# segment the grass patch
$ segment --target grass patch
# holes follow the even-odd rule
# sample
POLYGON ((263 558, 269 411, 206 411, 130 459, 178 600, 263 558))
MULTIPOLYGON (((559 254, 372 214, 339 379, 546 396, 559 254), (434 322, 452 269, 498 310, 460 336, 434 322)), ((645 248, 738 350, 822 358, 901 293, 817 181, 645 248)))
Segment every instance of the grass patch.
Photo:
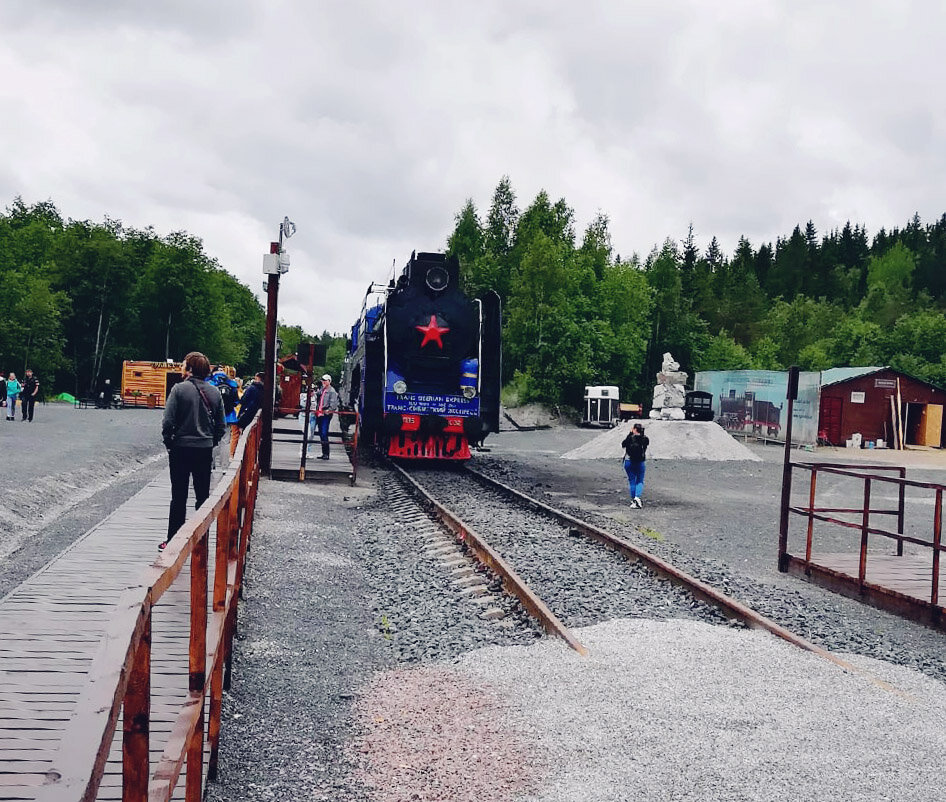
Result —
POLYGON ((640 527, 639 530, 641 534, 648 538, 658 542, 662 542, 665 541, 665 537, 658 531, 648 527, 640 527))

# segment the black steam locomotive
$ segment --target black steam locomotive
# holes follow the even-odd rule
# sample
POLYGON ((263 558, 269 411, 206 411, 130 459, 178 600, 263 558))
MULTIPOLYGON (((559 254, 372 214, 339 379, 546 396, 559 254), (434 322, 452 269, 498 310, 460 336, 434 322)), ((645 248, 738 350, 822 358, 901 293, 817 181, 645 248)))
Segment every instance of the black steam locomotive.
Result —
POLYGON ((498 431, 501 357, 501 313, 499 296, 490 290, 482 299, 469 299, 459 288, 459 264, 455 258, 448 259, 441 253, 414 253, 395 282, 369 287, 359 319, 353 326, 340 389, 342 407, 360 412, 360 442, 373 445, 389 456, 412 459, 469 460, 471 444, 479 444, 490 431, 498 431))
POLYGON ((746 391, 740 396, 735 396, 735 391, 731 390, 728 396, 720 395, 720 415, 718 422, 729 431, 748 432, 757 435, 776 436, 780 433, 782 404, 777 406, 772 402, 756 399, 754 391, 746 391))

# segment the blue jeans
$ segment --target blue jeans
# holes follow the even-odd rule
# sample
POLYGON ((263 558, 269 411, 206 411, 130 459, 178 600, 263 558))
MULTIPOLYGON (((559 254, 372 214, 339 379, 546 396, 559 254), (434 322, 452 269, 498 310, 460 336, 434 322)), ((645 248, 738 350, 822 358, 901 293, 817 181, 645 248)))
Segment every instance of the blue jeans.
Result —
POLYGON ((16 407, 16 403, 18 396, 17 392, 13 394, 9 394, 7 398, 7 402, 6 415, 11 418, 15 416, 16 407))
POLYGON ((323 448, 323 453, 327 453, 329 442, 329 427, 331 419, 331 415, 316 416, 316 414, 310 415, 309 438, 310 443, 314 442, 315 436, 317 432, 323 448))
POLYGON ((629 484, 629 491, 631 498, 640 498, 643 492, 646 467, 646 461, 634 462, 629 459, 625 458, 623 463, 625 471, 627 475, 629 484))

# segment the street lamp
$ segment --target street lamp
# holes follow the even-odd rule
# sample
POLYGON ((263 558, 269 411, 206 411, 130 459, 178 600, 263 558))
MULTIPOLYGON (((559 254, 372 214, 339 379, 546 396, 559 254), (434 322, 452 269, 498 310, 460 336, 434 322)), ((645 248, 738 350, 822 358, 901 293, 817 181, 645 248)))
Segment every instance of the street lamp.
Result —
POLYGON ((296 225, 286 216, 280 224, 278 242, 270 243, 270 253, 264 255, 263 272, 268 278, 264 285, 267 295, 266 334, 264 344, 264 396, 262 408, 260 455, 260 468, 264 474, 269 475, 271 468, 272 446, 272 426, 274 415, 275 389, 275 368, 277 356, 277 314, 279 279, 282 274, 287 272, 289 267, 289 254, 283 250, 283 240, 291 237, 296 231, 296 225))

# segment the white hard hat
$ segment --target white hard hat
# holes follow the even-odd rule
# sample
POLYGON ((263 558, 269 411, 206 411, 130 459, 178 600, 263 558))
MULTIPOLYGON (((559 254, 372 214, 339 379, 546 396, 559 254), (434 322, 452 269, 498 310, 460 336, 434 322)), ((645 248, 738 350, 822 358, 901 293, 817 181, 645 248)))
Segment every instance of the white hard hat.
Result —
POLYGON ((331 381, 331 376, 328 374, 324 374, 321 378, 323 379, 321 380, 326 380, 331 381))

